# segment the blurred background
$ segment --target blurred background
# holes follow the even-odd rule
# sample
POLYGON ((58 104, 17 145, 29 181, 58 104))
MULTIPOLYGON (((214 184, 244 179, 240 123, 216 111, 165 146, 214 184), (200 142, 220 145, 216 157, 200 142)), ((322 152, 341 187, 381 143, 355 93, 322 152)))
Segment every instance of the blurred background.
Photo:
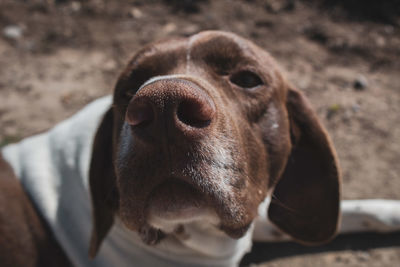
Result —
MULTIPOLYGON (((119 73, 138 48, 151 41, 176 36, 187 36, 203 30, 212 29, 231 31, 250 39, 270 52, 286 72, 289 80, 307 95, 332 137, 338 152, 343 172, 343 199, 382 198, 400 199, 400 0, 254 0, 242 1, 216 0, 108 0, 0 0, 0 146, 48 129, 57 122, 67 118, 93 99, 111 93, 119 73)), ((246 263, 264 263, 260 266, 362 266, 396 266, 400 261, 400 235, 384 236, 364 235, 340 238, 330 245, 319 248, 304 248, 289 243, 276 246, 255 246, 255 258, 244 259, 246 263)))

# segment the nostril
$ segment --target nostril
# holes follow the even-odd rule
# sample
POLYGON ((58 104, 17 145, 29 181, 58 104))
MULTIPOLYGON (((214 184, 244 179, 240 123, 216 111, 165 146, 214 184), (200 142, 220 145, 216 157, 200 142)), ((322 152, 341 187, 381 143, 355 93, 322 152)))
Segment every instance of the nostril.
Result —
POLYGON ((177 116, 179 120, 185 124, 193 127, 200 128, 207 127, 211 122, 214 116, 215 112, 215 108, 214 104, 208 101, 204 100, 188 99, 181 102, 178 107, 177 112, 177 116))
POLYGON ((152 107, 150 103, 146 102, 132 102, 134 103, 130 103, 127 109, 126 114, 126 119, 125 117, 126 122, 133 126, 145 126, 152 122, 154 119, 154 112, 152 107))

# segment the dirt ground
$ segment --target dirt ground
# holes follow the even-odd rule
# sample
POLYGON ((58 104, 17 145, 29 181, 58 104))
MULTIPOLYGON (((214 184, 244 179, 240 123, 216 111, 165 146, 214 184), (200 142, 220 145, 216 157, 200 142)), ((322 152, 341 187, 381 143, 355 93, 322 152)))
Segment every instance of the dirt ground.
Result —
MULTIPOLYGON (((66 118, 97 97, 110 94, 119 72, 138 48, 149 42, 170 36, 189 35, 205 29, 220 29, 234 32, 252 40, 269 51, 286 71, 290 80, 307 95, 332 137, 338 152, 343 172, 343 198, 385 198, 400 199, 400 2, 396 0, 387 1, 269 0, 228 1, 152 0, 123 1, 91 0, 73 1, 63 0, 0 0, 0 146, 48 129, 57 122, 66 118)), ((306 248, 289 243, 276 246, 256 247, 259 259, 247 263, 264 262, 261 266, 396 266, 400 261, 400 235, 384 236, 359 235, 338 238, 332 245, 314 249, 306 248), (264 256, 270 252, 283 256, 276 257, 264 256), (277 248, 288 253, 277 253, 277 248)))

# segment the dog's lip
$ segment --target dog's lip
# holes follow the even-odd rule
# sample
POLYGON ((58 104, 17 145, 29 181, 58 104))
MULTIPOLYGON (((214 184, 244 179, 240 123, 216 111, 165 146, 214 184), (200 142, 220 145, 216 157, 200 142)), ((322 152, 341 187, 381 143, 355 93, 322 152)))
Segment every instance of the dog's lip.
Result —
POLYGON ((210 208, 206 201, 205 196, 202 192, 194 186, 183 180, 174 178, 170 178, 154 188, 149 195, 146 206, 147 217, 151 224, 159 224, 163 222, 178 223, 182 223, 195 220, 204 215, 210 210, 210 208))

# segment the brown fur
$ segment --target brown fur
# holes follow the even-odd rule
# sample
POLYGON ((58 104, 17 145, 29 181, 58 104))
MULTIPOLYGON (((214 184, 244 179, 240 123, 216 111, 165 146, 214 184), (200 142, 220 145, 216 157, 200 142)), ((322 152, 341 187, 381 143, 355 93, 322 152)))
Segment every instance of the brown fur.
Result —
POLYGON ((34 207, 20 183, 15 176, 11 168, 3 159, 0 153, 0 265, 6 267, 35 267, 70 266, 69 262, 48 228, 34 207))
MULTIPOLYGON (((274 60, 265 52, 250 42, 232 34, 217 32, 205 32, 189 39, 182 39, 155 43, 144 48, 134 57, 120 77, 115 89, 113 110, 113 164, 109 162, 110 169, 114 168, 113 186, 118 191, 114 213, 132 230, 147 233, 157 240, 157 229, 152 230, 147 223, 146 206, 152 198, 153 191, 174 176, 188 183, 204 196, 207 205, 214 207, 221 221, 220 228, 231 236, 237 238, 243 235, 256 215, 258 205, 265 197, 268 191, 276 185, 269 213, 270 218, 275 224, 300 242, 311 244, 325 242, 333 237, 337 228, 339 209, 339 175, 336 154, 327 134, 302 94, 290 86, 282 76, 274 60), (155 75, 186 74, 185 80, 194 83, 204 91, 215 105, 218 115, 207 127, 199 129, 195 140, 178 127, 168 109, 164 107, 180 101, 172 91, 183 92, 190 89, 173 81, 160 82, 149 86, 139 93, 135 93, 144 82, 155 75), (136 104, 144 94, 147 100, 159 103, 157 108, 166 119, 166 127, 155 123, 142 129, 129 126, 125 119, 129 107, 136 104), (210 170, 218 164, 209 147, 227 147, 231 152, 230 161, 219 167, 229 181, 233 200, 214 194, 213 180, 210 170), (239 72, 250 70, 261 78, 263 85, 249 91, 232 83, 232 77, 239 72), (194 182, 191 176, 187 174, 187 165, 200 178, 200 182, 194 182), (271 130, 277 122, 279 126, 277 131, 271 130), (132 134, 136 142, 129 142, 132 134), (190 62, 186 61, 190 49, 190 62)), ((108 183, 113 179, 99 175, 90 177, 92 185, 102 180, 108 183)), ((164 202, 166 207, 174 204, 171 197, 165 196, 164 202)), ((94 230, 93 236, 105 236, 104 232, 94 230)), ((94 205, 95 214, 101 213, 102 207, 94 205)), ((98 248, 101 240, 96 237, 97 243, 92 243, 92 248, 98 248)), ((182 198, 186 198, 185 194, 179 193, 182 198)), ((150 240, 144 235, 143 240, 150 240)), ((110 146, 111 138, 106 145, 110 146)), ((99 131, 98 135, 106 134, 99 131)))
MULTIPOLYGON (((272 222, 300 242, 308 244, 316 244, 330 240, 338 229, 340 176, 337 158, 329 137, 301 92, 294 88, 284 79, 275 62, 266 52, 252 43, 233 34, 210 31, 187 38, 158 42, 145 47, 136 54, 121 75, 115 87, 113 105, 105 115, 95 137, 90 172, 90 183, 93 208, 93 229, 89 256, 94 257, 117 215, 127 227, 140 233, 144 242, 153 244, 161 241, 165 233, 150 226, 148 220, 150 207, 158 213, 185 202, 214 209, 220 221, 219 228, 231 237, 238 238, 244 234, 257 214, 257 207, 272 189, 272 200, 268 213, 272 222), (180 104, 187 101, 208 119, 206 123, 190 125, 179 117, 180 104), (153 119, 148 125, 130 125, 130 118, 135 118, 138 104, 144 105, 153 119), (136 92, 148 80, 156 75, 185 74, 180 78, 157 81, 136 92), (245 88, 248 83, 258 85, 245 88)), ((1 161, 0 171, 0 261, 12 266, 45 266, 58 260, 67 262, 8 166, 1 161)))

